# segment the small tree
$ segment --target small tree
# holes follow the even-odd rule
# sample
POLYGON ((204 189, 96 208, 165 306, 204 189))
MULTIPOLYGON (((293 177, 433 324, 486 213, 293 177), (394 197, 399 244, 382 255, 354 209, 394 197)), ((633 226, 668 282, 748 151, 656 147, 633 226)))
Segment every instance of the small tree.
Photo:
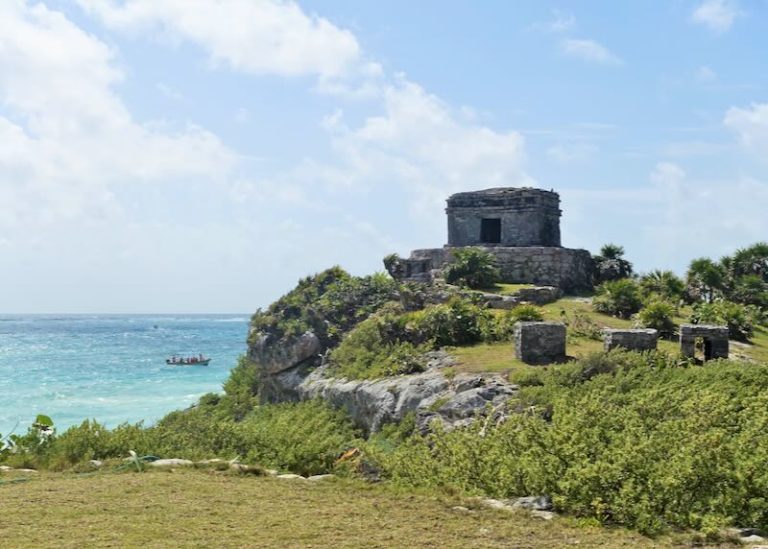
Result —
POLYGON ((654 300, 649 303, 640 310, 636 316, 636 323, 638 327, 656 329, 662 337, 671 337, 676 332, 676 325, 673 319, 675 314, 675 307, 667 302, 659 300, 654 300))
POLYGON ((596 290, 597 295, 593 301, 593 307, 596 311, 622 318, 628 318, 639 311, 642 305, 639 286, 635 281, 627 278, 616 280, 603 282, 596 290))
POLYGON ((723 268, 709 258, 699 258, 692 261, 689 267, 686 277, 687 287, 687 291, 690 297, 695 300, 703 299, 711 303, 714 299, 718 292, 723 290, 725 279, 725 274, 723 268))
POLYGON ((495 264, 495 259, 493 255, 478 248, 460 248, 453 251, 454 261, 444 269, 444 274, 446 282, 474 289, 491 288, 499 278, 499 272, 495 264))
POLYGON ((624 248, 618 245, 609 243, 602 247, 599 255, 594 256, 595 270, 594 278, 596 284, 608 281, 631 277, 633 273, 633 267, 631 263, 624 258, 624 248))

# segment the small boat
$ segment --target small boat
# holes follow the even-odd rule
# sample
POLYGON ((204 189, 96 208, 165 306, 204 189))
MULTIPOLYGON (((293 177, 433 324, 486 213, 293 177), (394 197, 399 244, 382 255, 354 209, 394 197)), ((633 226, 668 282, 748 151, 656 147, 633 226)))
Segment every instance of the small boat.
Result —
POLYGON ((173 357, 167 358, 165 362, 169 365, 190 366, 208 366, 212 359, 210 358, 205 358, 202 354, 197 357, 178 357, 174 355, 173 357))

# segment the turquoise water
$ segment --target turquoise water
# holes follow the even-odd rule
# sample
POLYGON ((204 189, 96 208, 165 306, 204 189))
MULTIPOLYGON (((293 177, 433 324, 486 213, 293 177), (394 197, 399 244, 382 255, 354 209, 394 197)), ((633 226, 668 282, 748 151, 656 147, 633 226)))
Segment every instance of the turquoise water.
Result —
POLYGON ((172 410, 187 407, 205 393, 220 390, 238 356, 245 352, 248 323, 247 315, 118 315, 108 316, 60 315, 9 316, 0 316, 0 433, 5 435, 18 424, 17 433, 23 433, 39 412, 51 416, 59 430, 92 417, 110 427, 126 422, 144 421, 148 425, 172 410), (209 366, 167 366, 164 359, 172 354, 197 356, 200 352, 213 358, 209 366))

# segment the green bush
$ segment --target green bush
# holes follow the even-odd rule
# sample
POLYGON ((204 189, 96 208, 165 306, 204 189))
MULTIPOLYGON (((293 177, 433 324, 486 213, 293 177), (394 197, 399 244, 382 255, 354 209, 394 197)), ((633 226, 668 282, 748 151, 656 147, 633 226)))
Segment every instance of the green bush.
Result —
POLYGON ((642 305, 642 301, 640 296, 639 285, 632 280, 626 279, 613 280, 605 282, 596 288, 596 296, 593 300, 593 307, 596 311, 622 318, 628 318, 639 311, 642 305))
POLYGON ((373 379, 388 376, 422 371, 426 363, 425 352, 447 346, 471 345, 483 341, 493 341, 509 339, 515 320, 511 312, 497 317, 488 309, 464 297, 454 296, 447 303, 429 306, 425 309, 404 313, 399 307, 386 307, 357 326, 329 356, 330 373, 335 376, 353 379, 373 379))
POLYGON ((351 379, 374 379, 394 375, 418 372, 424 370, 425 360, 422 354, 430 348, 423 344, 414 344, 405 329, 405 318, 391 313, 375 315, 364 321, 353 330, 329 356, 330 372, 333 376, 351 379))
POLYGON ((495 259, 493 255, 478 248, 457 248, 453 252, 453 262, 444 269, 444 274, 446 282, 474 289, 492 288, 499 278, 499 272, 495 264, 495 259))
POLYGON ((754 332, 754 317, 751 309, 743 305, 727 301, 717 301, 710 303, 700 303, 695 305, 689 321, 695 324, 704 324, 727 325, 729 330, 729 337, 737 340, 746 342, 750 340, 754 332))
POLYGON ((334 346, 346 332, 390 301, 397 298, 397 283, 384 273, 379 273, 364 277, 353 277, 337 266, 315 275, 300 280, 296 288, 276 301, 265 311, 258 311, 252 316, 249 343, 254 343, 253 339, 264 333, 278 339, 287 336, 297 336, 309 330, 314 332, 326 347, 334 346))
POLYGON ((674 321, 674 317, 676 313, 675 307, 667 302, 659 300, 653 300, 642 308, 636 315, 636 323, 638 327, 656 329, 662 337, 671 337, 675 332, 677 327, 674 321))
POLYGON ((411 325, 422 340, 431 342, 433 347, 454 346, 468 345, 482 341, 489 324, 493 322, 493 315, 487 308, 477 305, 466 299, 458 297, 452 297, 448 303, 429 307, 411 314, 410 319, 411 325))
POLYGON ((557 510, 611 524, 622 524, 652 535, 669 528, 710 528, 734 524, 768 528, 768 437, 763 436, 768 422, 768 366, 750 366, 724 361, 694 368, 678 367, 675 360, 660 354, 602 353, 565 368, 541 370, 521 390, 519 406, 535 410, 526 414, 514 414, 503 424, 480 422, 469 428, 411 438, 391 452, 377 456, 386 474, 400 485, 451 487, 461 492, 503 498, 542 493, 551 495, 557 510))

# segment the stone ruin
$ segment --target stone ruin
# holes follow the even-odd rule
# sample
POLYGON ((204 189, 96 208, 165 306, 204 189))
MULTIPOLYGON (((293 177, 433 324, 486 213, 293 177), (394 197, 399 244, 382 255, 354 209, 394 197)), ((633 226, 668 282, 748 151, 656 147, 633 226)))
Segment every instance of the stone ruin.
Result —
POLYGON ((703 339, 704 349, 704 361, 721 358, 728 358, 729 354, 729 332, 727 326, 683 324, 680 327, 680 351, 682 356, 691 358, 695 357, 695 346, 697 337, 703 339))
POLYGON ((639 352, 655 350, 657 347, 658 335, 658 331, 654 329, 603 329, 605 351, 609 351, 615 348, 621 348, 639 352))
POLYGON ((593 262, 588 250, 561 248, 559 196, 556 192, 530 188, 495 188, 480 191, 456 193, 448 198, 446 211, 448 220, 448 244, 442 248, 414 250, 409 257, 386 265, 388 271, 396 278, 406 281, 429 282, 441 269, 452 261, 454 250, 465 247, 478 247, 494 255, 501 277, 500 281, 506 283, 525 283, 543 286, 555 286, 568 293, 591 289, 593 262))
POLYGON ((528 364, 542 365, 566 361, 566 328, 564 324, 556 322, 518 322, 515 326, 514 336, 515 344, 515 357, 528 364))

